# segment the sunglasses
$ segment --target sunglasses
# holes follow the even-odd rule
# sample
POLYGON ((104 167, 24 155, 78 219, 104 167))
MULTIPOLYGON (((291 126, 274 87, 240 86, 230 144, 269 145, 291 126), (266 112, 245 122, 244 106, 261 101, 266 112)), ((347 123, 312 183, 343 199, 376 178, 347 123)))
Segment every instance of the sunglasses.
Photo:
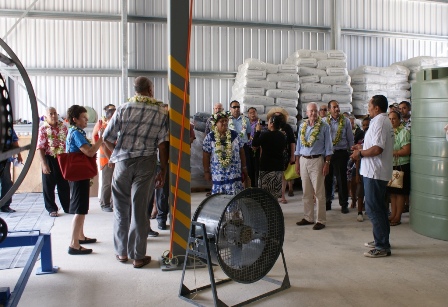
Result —
POLYGON ((230 108, 236 109, 240 109, 240 106, 233 106, 230 108))
POLYGON ((328 109, 320 109, 320 111, 328 111, 328 109))

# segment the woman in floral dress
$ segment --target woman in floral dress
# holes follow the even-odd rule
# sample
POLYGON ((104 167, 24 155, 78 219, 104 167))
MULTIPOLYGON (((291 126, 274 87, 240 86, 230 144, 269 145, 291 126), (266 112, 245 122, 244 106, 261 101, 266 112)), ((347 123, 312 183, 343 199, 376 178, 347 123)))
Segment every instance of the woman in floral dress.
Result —
POLYGON ((246 165, 246 161, 243 146, 244 144, 238 136, 238 134, 228 128, 229 117, 228 113, 219 112, 212 116, 212 131, 206 135, 203 144, 203 159, 204 175, 205 179, 212 182, 212 194, 226 194, 231 195, 236 194, 243 190, 242 176, 247 177, 248 175, 246 165))

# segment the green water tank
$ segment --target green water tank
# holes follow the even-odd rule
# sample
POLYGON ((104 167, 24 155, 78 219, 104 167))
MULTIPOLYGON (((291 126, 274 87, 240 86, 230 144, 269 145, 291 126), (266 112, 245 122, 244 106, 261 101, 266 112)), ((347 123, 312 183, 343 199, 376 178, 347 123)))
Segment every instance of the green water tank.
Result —
POLYGON ((448 240, 448 142, 443 128, 448 122, 448 67, 421 70, 417 75, 417 81, 412 86, 412 118, 411 141, 411 193, 410 220, 411 228, 416 232, 426 236, 438 239, 448 240))

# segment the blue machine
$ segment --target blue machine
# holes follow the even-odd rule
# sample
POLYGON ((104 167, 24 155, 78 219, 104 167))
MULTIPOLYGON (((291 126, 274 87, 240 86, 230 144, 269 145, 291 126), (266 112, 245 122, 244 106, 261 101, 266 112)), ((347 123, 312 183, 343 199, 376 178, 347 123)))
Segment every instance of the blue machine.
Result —
POLYGON ((3 241, 0 245, 0 248, 27 246, 35 246, 22 272, 12 293, 11 293, 9 288, 0 288, 0 305, 11 306, 17 306, 35 264, 38 259, 39 253, 41 256, 41 267, 37 269, 36 273, 37 275, 57 273, 59 268, 57 266, 53 266, 51 247, 51 234, 43 234, 36 230, 34 234, 11 236, 2 237, 3 241))

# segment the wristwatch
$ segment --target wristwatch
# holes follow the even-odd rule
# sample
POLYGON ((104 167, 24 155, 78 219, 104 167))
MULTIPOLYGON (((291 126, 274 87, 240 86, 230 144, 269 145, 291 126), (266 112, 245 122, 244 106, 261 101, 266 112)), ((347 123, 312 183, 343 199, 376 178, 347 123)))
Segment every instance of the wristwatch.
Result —
POLYGON ((331 162, 331 160, 325 160, 325 163, 329 165, 331 162))
POLYGON ((359 158, 363 158, 363 155, 361 153, 361 149, 359 152, 359 158))

